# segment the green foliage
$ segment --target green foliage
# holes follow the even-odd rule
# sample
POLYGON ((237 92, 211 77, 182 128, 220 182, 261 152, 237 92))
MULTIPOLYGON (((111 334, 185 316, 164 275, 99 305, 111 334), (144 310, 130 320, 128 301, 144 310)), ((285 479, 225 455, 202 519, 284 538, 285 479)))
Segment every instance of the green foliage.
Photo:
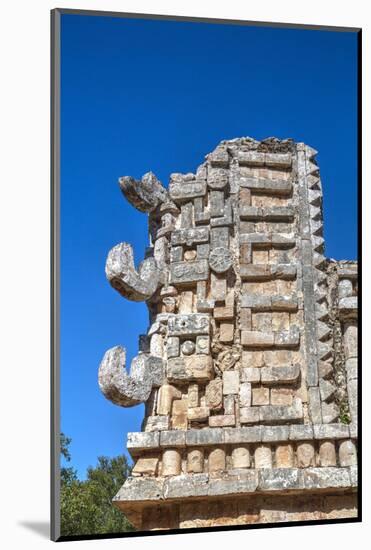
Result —
MULTIPOLYGON (((130 468, 124 455, 112 458, 104 457, 98 457, 98 463, 96 467, 89 467, 87 471, 87 479, 83 481, 79 480, 75 468, 61 468, 61 533, 64 536, 111 533, 130 531, 134 530, 127 518, 113 506, 112 499, 126 479, 130 472, 130 468)), ((68 447, 72 440, 61 434, 61 454, 67 461, 71 460, 68 447)))

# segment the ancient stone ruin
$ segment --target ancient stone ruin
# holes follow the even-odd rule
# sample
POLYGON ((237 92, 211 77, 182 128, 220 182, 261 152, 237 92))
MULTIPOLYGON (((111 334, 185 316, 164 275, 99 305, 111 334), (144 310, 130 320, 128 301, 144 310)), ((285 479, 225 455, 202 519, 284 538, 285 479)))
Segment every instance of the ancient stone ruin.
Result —
POLYGON ((135 462, 132 473, 112 501, 139 530, 166 529, 357 517, 357 263, 327 259, 324 255, 321 179, 313 148, 290 140, 241 138, 221 142, 194 174, 171 174, 168 189, 150 172, 139 181, 127 176, 120 179, 121 190, 131 204, 148 215, 150 245, 140 266, 136 269, 130 244, 120 243, 108 255, 105 272, 110 283, 125 299, 147 302, 150 320, 147 334, 139 337, 139 353, 132 361, 129 375, 125 369, 125 350, 119 345, 106 352, 99 370, 99 386, 106 397, 123 408, 146 403, 142 432, 128 434, 127 447, 135 462))

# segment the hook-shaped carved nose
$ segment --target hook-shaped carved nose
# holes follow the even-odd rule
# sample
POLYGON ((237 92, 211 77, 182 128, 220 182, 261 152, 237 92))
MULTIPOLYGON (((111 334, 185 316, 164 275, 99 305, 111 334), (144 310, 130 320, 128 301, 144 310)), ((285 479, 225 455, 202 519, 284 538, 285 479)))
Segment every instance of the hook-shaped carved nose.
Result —
POLYGON ((159 285, 160 274, 155 259, 150 257, 142 261, 137 272, 135 268, 133 250, 131 245, 123 242, 111 249, 107 257, 105 270, 107 278, 112 286, 124 297, 133 301, 145 301, 152 297, 159 285))

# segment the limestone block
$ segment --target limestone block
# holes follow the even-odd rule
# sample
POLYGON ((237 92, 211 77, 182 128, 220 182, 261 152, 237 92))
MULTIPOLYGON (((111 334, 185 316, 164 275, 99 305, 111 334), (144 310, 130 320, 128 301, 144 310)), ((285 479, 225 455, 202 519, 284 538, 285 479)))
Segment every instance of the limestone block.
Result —
POLYGON ((358 391, 358 381, 357 379, 353 379, 348 381, 347 385, 348 395, 349 406, 351 417, 352 423, 357 423, 358 411, 358 397, 357 399, 358 391))
POLYGON ((321 439, 319 440, 328 439, 349 439, 349 429, 348 425, 343 424, 339 423, 333 423, 335 424, 328 423, 330 424, 321 424, 313 426, 314 436, 315 439, 321 439))
POLYGON ((322 421, 325 423, 330 423, 334 422, 338 419, 340 411, 338 405, 334 402, 329 403, 323 402, 322 401, 321 407, 322 417, 322 421))
POLYGON ((181 473, 181 453, 176 449, 164 449, 162 456, 162 461, 161 476, 170 476, 177 475, 181 473))
POLYGON ((244 427, 232 429, 227 428, 223 431, 224 437, 223 441, 227 444, 244 443, 253 443, 261 441, 261 427, 259 426, 253 427, 244 427))
POLYGON ((206 181, 199 180, 194 182, 185 184, 182 182, 178 182, 170 181, 169 189, 169 193, 172 200, 177 203, 184 201, 188 201, 191 199, 204 196, 206 193, 206 181))
POLYGON ((188 399, 183 399, 181 400, 174 400, 172 410, 171 423, 172 429, 177 430, 186 430, 188 425, 187 413, 188 405, 188 399))
POLYGON ((239 390, 239 372, 237 371, 224 371, 223 374, 223 395, 234 394, 238 394, 239 390))
POLYGON ((203 450, 197 449, 193 449, 188 452, 187 457, 187 472, 190 473, 202 473, 204 470, 204 454, 203 450))
POLYGON ((312 425, 308 424, 294 424, 290 426, 289 437, 290 440, 300 441, 301 440, 312 440, 314 436, 313 428, 312 425))
POLYGON ((357 358, 353 357, 355 358, 350 358, 346 360, 345 366, 347 374, 347 379, 348 381, 353 380, 358 378, 358 362, 357 358))
POLYGON ((195 407, 193 408, 188 408, 187 416, 190 421, 203 421, 208 419, 210 414, 210 411, 208 407, 195 407))
POLYGON ((258 388, 253 388, 252 391, 252 405, 256 406, 259 405, 269 405, 269 388, 264 387, 260 387, 258 388))
POLYGON ((247 331, 243 330, 241 333, 241 342, 243 346, 256 348, 255 347, 261 348, 272 347, 274 343, 274 337, 273 333, 269 333, 253 331, 247 331))
POLYGON ((326 401, 332 399, 336 391, 336 386, 332 383, 326 380, 321 379, 319 382, 319 386, 321 399, 322 401, 326 401))
POLYGON ((175 387, 168 384, 164 384, 159 390, 157 405, 157 415, 169 415, 171 411, 173 399, 181 399, 181 392, 175 387))
POLYGON ((187 446, 199 446, 216 445, 224 443, 224 431, 220 428, 204 428, 202 429, 192 429, 187 431, 186 436, 186 442, 187 446))
POLYGON ((239 395, 239 399, 240 407, 247 407, 251 406, 252 392, 251 383, 247 382, 244 382, 240 384, 239 395))
POLYGON ((235 402, 235 397, 237 397, 233 394, 229 394, 224 396, 223 400, 223 404, 224 414, 227 415, 234 415, 235 413, 235 407, 236 403, 235 402))
POLYGON ((268 445, 259 445, 255 450, 254 456, 255 466, 256 469, 265 468, 272 468, 272 456, 271 447, 268 445))
POLYGON ((353 466, 357 464, 357 451, 354 442, 351 440, 343 440, 339 445, 339 462, 341 467, 353 466))
POLYGON ((299 327, 292 326, 290 330, 288 331, 274 332, 274 346, 279 347, 289 348, 298 346, 300 337, 299 331, 299 327))
POLYGON ((280 405, 291 406, 293 402, 293 397, 292 390, 284 388, 272 388, 270 391, 270 403, 273 405, 280 405))
POLYGON ((170 419, 168 415, 157 415, 153 416, 150 416, 146 418, 144 424, 144 428, 146 432, 153 432, 165 430, 168 430, 170 426, 170 419))
POLYGON ((223 415, 218 415, 210 416, 209 419, 209 426, 212 427, 222 427, 235 426, 236 422, 236 418, 234 414, 225 414, 223 415))
POLYGON ((231 456, 232 456, 232 467, 235 468, 249 468, 250 466, 250 455, 249 448, 246 446, 241 446, 233 448, 231 456))
POLYGON ((183 245, 192 246, 196 244, 204 243, 209 241, 209 227, 197 227, 199 228, 194 228, 174 230, 171 235, 171 245, 176 246, 183 245))
POLYGON ((258 407, 242 407, 244 408, 240 408, 240 423, 243 424, 256 424, 260 422, 260 418, 259 409, 258 407))
POLYGON ((229 320, 234 318, 234 308, 233 306, 230 306, 226 307, 215 307, 214 310, 213 315, 215 319, 220 320, 229 320))
POLYGON ((223 400, 223 381, 219 378, 210 381, 207 385, 205 391, 205 400, 207 406, 212 410, 219 410, 222 408, 223 400))
POLYGON ((171 430, 167 431, 161 431, 160 436, 160 447, 185 447, 185 431, 180 431, 171 430))
POLYGON ((142 475, 156 475, 159 461, 159 457, 140 457, 136 462, 133 468, 132 473, 133 475, 137 474, 142 475))
POLYGON ((241 382, 259 383, 260 381, 260 374, 261 372, 259 368, 251 367, 246 367, 241 369, 241 382))
POLYGON ((242 354, 242 364, 243 368, 250 367, 254 367, 258 369, 260 371, 259 367, 262 367, 264 363, 264 359, 263 352, 261 351, 243 351, 242 354))
POLYGON ((216 448, 216 449, 211 450, 208 457, 208 469, 209 473, 220 471, 222 471, 226 469, 226 458, 224 449, 220 448, 216 448))
POLYGON ((185 474, 165 480, 164 485, 164 493, 167 499, 175 498, 179 498, 183 499, 189 497, 207 496, 208 492, 209 478, 208 474, 200 473, 193 473, 191 474, 185 474))
POLYGON ((285 196, 290 194, 292 190, 292 184, 290 181, 282 180, 274 180, 262 178, 254 178, 242 177, 240 180, 240 184, 242 188, 247 188, 256 192, 261 192, 265 194, 269 194, 285 196))
POLYGON ((191 381, 195 380, 201 382, 210 380, 213 376, 213 367, 211 355, 190 355, 192 356, 184 357, 172 358, 168 360, 167 373, 168 380, 174 382, 191 381))
POLYGON ((234 338, 234 325, 235 324, 231 323, 224 322, 220 324, 220 333, 219 337, 221 342, 223 342, 228 343, 233 342, 234 338))
POLYGON ((347 323, 345 326, 343 339, 344 343, 344 348, 345 358, 348 359, 353 357, 357 357, 358 353, 358 334, 357 325, 354 323, 347 323))
POLYGON ((197 336, 196 341, 196 354, 208 354, 210 350, 210 338, 207 336, 197 336))
POLYGON ((189 408, 198 407, 199 405, 199 388, 198 384, 190 384, 188 388, 188 406, 189 408))
POLYGON ((297 464, 299 468, 305 468, 317 466, 316 465, 315 451, 313 443, 306 442, 308 443, 303 442, 303 443, 298 444, 297 449, 297 464))
POLYGON ((353 285, 350 279, 343 279, 339 281, 338 290, 338 295, 340 299, 348 296, 352 296, 353 290, 353 285))
POLYGON ((178 314, 186 314, 184 315, 191 314, 193 311, 193 301, 194 295, 192 291, 185 291, 180 293, 178 304, 178 314))
POLYGON ((338 488, 343 488, 350 487, 351 485, 349 473, 347 468, 322 467, 320 468, 308 468, 303 470, 303 484, 305 489, 338 488))
POLYGON ((333 441, 321 441, 319 448, 319 459, 321 467, 336 466, 336 454, 335 445, 333 441))
POLYGON ((301 420, 303 417, 303 409, 301 400, 298 398, 293 398, 293 406, 282 406, 264 405, 260 407, 260 422, 278 423, 301 420))
POLYGON ((292 366, 283 366, 263 367, 261 370, 261 382, 265 384, 273 385, 278 384, 288 384, 297 382, 300 375, 300 365, 297 364, 292 366))
POLYGON ((294 465, 294 452, 292 444, 281 444, 276 446, 275 455, 276 468, 292 468, 294 465))
POLYGON ((137 451, 149 449, 157 449, 159 446, 159 432, 129 432, 127 438, 127 448, 129 452, 133 451, 137 451))
POLYGON ((174 315, 170 314, 168 318, 168 326, 169 336, 193 337, 199 335, 208 335, 210 330, 210 316, 205 314, 192 313, 194 314, 182 315, 174 315))

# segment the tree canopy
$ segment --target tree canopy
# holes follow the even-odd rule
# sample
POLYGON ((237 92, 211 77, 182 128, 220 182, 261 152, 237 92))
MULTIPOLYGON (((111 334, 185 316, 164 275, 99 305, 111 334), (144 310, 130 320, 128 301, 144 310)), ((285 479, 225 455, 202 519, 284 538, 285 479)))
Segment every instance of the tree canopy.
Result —
MULTIPOLYGON (((94 467, 88 467, 86 480, 79 480, 76 471, 73 467, 61 467, 61 535, 63 536, 99 534, 124 532, 134 530, 127 518, 112 505, 112 499, 130 473, 130 467, 125 456, 121 455, 113 458, 102 456, 98 457, 98 464, 94 467)), ((72 440, 61 433, 61 455, 69 463, 71 459, 69 447, 72 440)))

